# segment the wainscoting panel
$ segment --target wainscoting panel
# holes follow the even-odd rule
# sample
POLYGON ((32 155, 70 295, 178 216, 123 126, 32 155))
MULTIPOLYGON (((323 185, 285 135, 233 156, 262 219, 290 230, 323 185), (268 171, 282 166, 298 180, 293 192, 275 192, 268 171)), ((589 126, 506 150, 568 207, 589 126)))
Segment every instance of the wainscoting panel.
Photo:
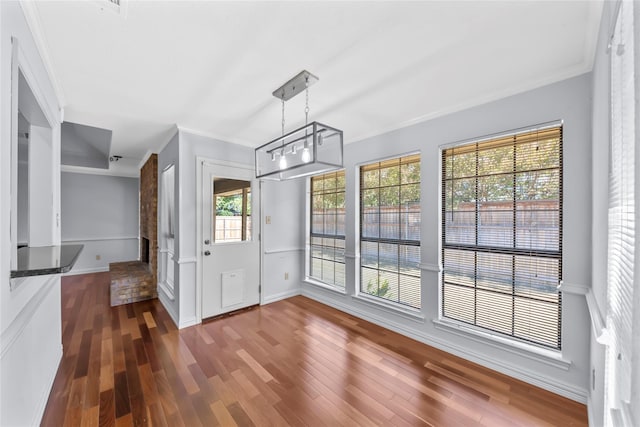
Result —
POLYGON ((60 288, 60 276, 48 276, 32 280, 46 281, 37 293, 27 303, 3 332, 1 337, 0 364, 2 368, 2 407, 0 411, 0 426, 39 425, 62 355, 60 288))
POLYGON ((139 257, 138 236, 122 236, 120 237, 92 238, 87 239, 79 238, 72 240, 65 239, 62 244, 83 244, 84 248, 72 270, 67 275, 82 274, 103 271, 108 271, 109 263, 137 260, 139 257))

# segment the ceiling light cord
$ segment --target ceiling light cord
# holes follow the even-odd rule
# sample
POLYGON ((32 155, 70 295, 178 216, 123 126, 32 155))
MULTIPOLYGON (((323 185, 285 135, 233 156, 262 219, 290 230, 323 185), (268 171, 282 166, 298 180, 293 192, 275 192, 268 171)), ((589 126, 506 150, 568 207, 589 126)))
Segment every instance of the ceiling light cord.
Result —
POLYGON ((310 109, 309 106, 309 77, 307 76, 305 80, 305 92, 306 96, 305 113, 305 125, 309 124, 308 123, 308 117, 310 109))
MULTIPOLYGON (((303 163, 309 163, 311 159, 311 156, 309 148, 308 137, 308 131, 309 130, 305 129, 305 136, 303 145, 303 149, 301 159, 303 163)), ((305 107, 305 126, 309 125, 308 124, 309 104, 309 78, 308 75, 305 79, 305 92, 306 96, 305 107)))
MULTIPOLYGON (((282 95, 282 99, 281 97, 282 103, 282 115, 281 128, 282 136, 284 136, 285 122, 285 102, 284 95, 285 93, 283 88, 282 95)), ((284 144, 284 139, 283 142, 284 144)))

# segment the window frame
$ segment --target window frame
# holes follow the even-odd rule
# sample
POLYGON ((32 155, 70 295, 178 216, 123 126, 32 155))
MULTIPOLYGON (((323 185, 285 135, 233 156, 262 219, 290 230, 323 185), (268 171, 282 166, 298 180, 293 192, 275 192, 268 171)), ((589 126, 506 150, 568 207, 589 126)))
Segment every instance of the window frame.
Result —
MULTIPOLYGON (((480 339, 489 339, 499 344, 526 350, 556 361, 561 360, 562 348, 562 331, 563 299, 559 286, 562 282, 564 261, 563 244, 563 187, 564 183, 563 174, 563 159, 564 155, 563 128, 564 124, 562 120, 558 120, 510 130, 480 137, 472 138, 441 145, 439 149, 439 163, 438 254, 439 262, 438 289, 438 317, 434 321, 436 327, 446 330, 463 332, 471 336, 476 336, 480 339), (444 251, 446 247, 445 240, 445 224, 444 211, 445 197, 444 154, 446 150, 467 145, 477 144, 552 128, 560 128, 559 165, 559 200, 559 213, 558 254, 555 258, 558 262, 559 277, 558 282, 558 346, 554 347, 530 340, 515 336, 513 332, 509 334, 485 327, 472 323, 450 317, 444 316, 444 280, 445 268, 444 251)), ((515 256, 529 254, 537 251, 528 251, 516 249, 512 251, 507 246, 504 253, 515 256)), ((544 250, 540 250, 544 257, 550 255, 544 250)), ((516 222, 512 229, 516 232, 516 222)), ((511 269, 515 273, 515 266, 511 269)), ((476 246, 482 249, 482 245, 476 246)))
MULTIPOLYGON (((417 278, 419 285, 418 307, 390 299, 373 295, 362 290, 362 270, 363 266, 362 245, 363 241, 362 224, 363 205, 362 200, 362 171, 364 167, 374 164, 416 156, 420 159, 417 162, 420 168, 419 181, 411 184, 417 184, 420 192, 420 200, 418 204, 420 210, 418 214, 419 221, 418 228, 422 234, 422 182, 423 178, 422 169, 422 154, 421 150, 417 150, 370 160, 356 164, 356 177, 357 187, 355 191, 356 219, 355 225, 356 231, 356 256, 357 262, 355 266, 355 297, 372 304, 381 308, 387 308, 396 312, 408 314, 411 318, 424 319, 420 314, 423 308, 422 299, 424 293, 422 287, 422 235, 416 244, 410 244, 418 248, 419 259, 416 266, 418 274, 417 278)), ((388 239, 382 239, 384 243, 401 245, 402 239, 390 239, 395 241, 393 243, 388 239)), ((401 287, 400 276, 397 283, 401 287)), ((398 267, 398 275, 402 276, 398 267)), ((373 238, 366 237, 370 242, 373 238)), ((398 187, 402 186, 401 182, 398 187)), ((379 237, 377 241, 381 241, 379 237)))
MULTIPOLYGON (((306 238, 307 242, 306 246, 305 263, 305 281, 317 285, 342 293, 346 293, 347 284, 346 257, 346 203, 347 198, 346 183, 346 171, 344 168, 333 171, 319 174, 311 176, 306 180, 308 188, 306 205, 308 210, 307 217, 306 238), (337 234, 337 219, 336 222, 336 234, 318 233, 313 233, 313 218, 314 214, 313 199, 314 194, 313 187, 313 178, 325 177, 335 174, 337 179, 338 174, 342 174, 344 183, 343 194, 344 202, 344 218, 345 216, 343 235, 337 234), (313 238, 342 240, 343 244, 342 251, 342 261, 313 257, 313 238), (313 275, 313 259, 319 259, 323 262, 330 262, 334 264, 334 282, 325 281, 322 277, 317 277, 313 275), (336 273, 335 264, 342 264, 344 278, 344 282, 342 286, 335 282, 336 273)), ((336 184, 336 191, 322 194, 337 194, 341 192, 336 184)), ((335 252, 338 247, 334 245, 333 247, 335 252)))
POLYGON ((245 181, 248 185, 235 189, 223 191, 217 194, 215 192, 215 180, 213 184, 211 226, 211 245, 222 245, 250 243, 254 241, 253 217, 254 206, 253 193, 254 185, 254 181, 237 180, 233 178, 219 178, 223 180, 240 181, 245 181), (230 240, 224 239, 220 240, 216 237, 217 229, 217 217, 226 218, 216 214, 217 209, 218 197, 224 196, 235 195, 239 190, 242 203, 241 215, 231 216, 233 218, 241 217, 241 228, 239 229, 241 237, 239 240, 230 240), (252 213, 247 213, 250 209, 252 213))
POLYGON ((606 425, 633 425, 635 415, 640 414, 632 405, 634 395, 640 388, 640 384, 637 380, 640 365, 638 358, 640 317, 638 303, 638 269, 634 261, 638 260, 640 249, 640 240, 637 227, 640 193, 640 157, 637 145, 639 114, 637 103, 640 92, 637 73, 638 31, 636 19, 638 14, 636 2, 619 2, 613 14, 614 21, 610 34, 609 69, 610 73, 609 114, 609 143, 607 231, 607 333, 605 357, 604 401, 604 417, 606 425))

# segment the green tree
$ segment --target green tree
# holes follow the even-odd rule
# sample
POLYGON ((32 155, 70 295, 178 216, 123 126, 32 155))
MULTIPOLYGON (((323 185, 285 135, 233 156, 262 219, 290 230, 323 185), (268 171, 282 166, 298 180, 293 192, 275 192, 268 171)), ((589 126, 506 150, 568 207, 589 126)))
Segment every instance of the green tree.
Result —
POLYGON ((517 200, 551 200, 559 198, 559 140, 555 138, 513 144, 508 141, 491 142, 490 146, 482 148, 476 153, 475 146, 471 146, 449 149, 445 159, 444 168, 446 199, 446 210, 458 210, 460 203, 513 200, 514 186, 517 200), (476 172, 479 177, 476 182, 476 172))
POLYGON ((235 195, 217 196, 216 199, 216 216, 238 216, 242 215, 242 194, 233 194, 235 195))
POLYGON ((379 278, 374 284, 373 279, 370 279, 367 284, 367 288, 366 292, 371 295, 385 298, 389 292, 390 288, 389 287, 389 283, 388 279, 383 279, 378 287, 379 278))

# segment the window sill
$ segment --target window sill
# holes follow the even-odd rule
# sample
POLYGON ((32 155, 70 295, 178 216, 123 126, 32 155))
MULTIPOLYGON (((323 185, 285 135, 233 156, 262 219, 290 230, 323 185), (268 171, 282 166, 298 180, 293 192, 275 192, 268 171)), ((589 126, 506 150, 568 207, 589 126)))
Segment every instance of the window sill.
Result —
POLYGON ((512 353, 557 368, 568 370, 572 364, 572 362, 563 358, 561 352, 542 348, 513 340, 488 332, 481 331, 473 327, 453 321, 441 319, 434 319, 433 321, 435 328, 447 332, 512 353))
POLYGON ((396 315, 398 315, 417 322, 424 323, 425 319, 420 310, 410 308, 391 302, 392 301, 386 302, 378 301, 374 298, 361 294, 352 295, 352 299, 375 307, 396 315))
POLYGON ((308 284, 325 289, 329 290, 342 295, 346 295, 346 289, 341 289, 337 287, 332 286, 323 282, 319 281, 309 277, 305 277, 304 282, 304 283, 308 284))

